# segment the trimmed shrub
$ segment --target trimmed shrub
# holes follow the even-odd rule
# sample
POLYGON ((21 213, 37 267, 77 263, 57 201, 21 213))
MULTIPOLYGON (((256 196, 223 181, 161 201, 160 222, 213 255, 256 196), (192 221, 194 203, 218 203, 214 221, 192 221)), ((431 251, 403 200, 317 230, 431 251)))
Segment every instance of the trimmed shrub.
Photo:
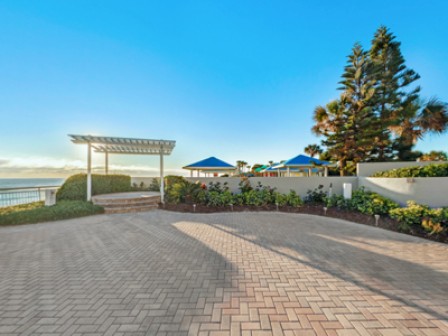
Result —
POLYGON ((37 202, 32 204, 9 207, 4 211, 0 213, 0 225, 5 225, 26 224, 75 218, 85 216, 103 213, 104 209, 101 207, 85 201, 62 201, 52 206, 44 206, 44 202, 37 202))
POLYGON ((399 178, 422 177, 448 177, 448 163, 444 163, 442 164, 433 164, 425 166, 405 167, 406 168, 394 169, 375 173, 372 177, 380 177, 399 178))
MULTIPOLYGON (((131 183, 131 177, 126 175, 92 175, 92 195, 104 194, 122 192, 127 192, 132 190, 131 183)), ((66 200, 79 200, 83 201, 86 200, 87 194, 87 174, 78 174, 72 176, 67 179, 57 193, 57 201, 66 200)))

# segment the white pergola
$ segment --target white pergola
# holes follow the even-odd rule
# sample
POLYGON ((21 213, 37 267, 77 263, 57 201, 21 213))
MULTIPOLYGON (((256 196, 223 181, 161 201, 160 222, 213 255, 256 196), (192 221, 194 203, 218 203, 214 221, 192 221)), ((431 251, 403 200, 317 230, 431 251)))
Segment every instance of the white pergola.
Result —
POLYGON ((161 201, 164 202, 164 155, 170 155, 175 146, 176 142, 171 140, 158 140, 148 139, 128 138, 85 135, 70 135, 71 141, 76 144, 86 144, 88 149, 87 160, 87 200, 90 201, 92 196, 92 166, 92 148, 97 153, 105 153, 105 173, 108 174, 109 154, 121 154, 144 155, 160 155, 160 185, 161 201))

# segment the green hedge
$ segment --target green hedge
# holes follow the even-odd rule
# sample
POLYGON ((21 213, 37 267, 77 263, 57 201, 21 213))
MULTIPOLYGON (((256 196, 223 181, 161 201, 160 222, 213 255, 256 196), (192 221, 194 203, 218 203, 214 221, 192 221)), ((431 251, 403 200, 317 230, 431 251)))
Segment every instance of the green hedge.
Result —
POLYGON ((26 224, 66 219, 92 215, 102 213, 104 212, 103 208, 86 201, 62 201, 52 206, 44 206, 44 202, 37 202, 25 205, 14 206, 3 208, 1 208, 0 215, 0 225, 26 224))
MULTIPOLYGON (((131 177, 126 175, 92 175, 92 195, 106 194, 111 193, 124 192, 131 191, 131 177)), ((66 200, 86 200, 87 194, 87 174, 77 174, 69 177, 58 191, 57 194, 57 201, 66 200)))
POLYGON ((448 163, 444 163, 442 164, 433 164, 425 166, 406 167, 404 168, 388 170, 389 171, 383 171, 375 173, 372 177, 381 177, 398 178, 421 177, 448 177, 448 163))

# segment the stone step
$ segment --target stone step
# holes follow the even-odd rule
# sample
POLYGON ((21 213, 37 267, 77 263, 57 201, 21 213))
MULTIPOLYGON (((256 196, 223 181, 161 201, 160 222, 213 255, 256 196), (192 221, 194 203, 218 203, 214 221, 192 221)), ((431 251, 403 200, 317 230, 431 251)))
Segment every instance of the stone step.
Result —
POLYGON ((103 201, 99 202, 94 200, 94 204, 104 207, 112 208, 117 207, 125 207, 130 206, 128 207, 143 206, 148 206, 157 205, 160 203, 160 199, 158 200, 136 200, 125 202, 120 203, 116 202, 109 202, 103 201))
POLYGON ((151 192, 126 192, 124 193, 118 193, 101 195, 97 195, 92 198, 93 203, 100 206, 104 208, 106 214, 119 213, 124 213, 145 211, 149 211, 158 208, 161 198, 159 193, 151 192))
POLYGON ((131 213, 149 211, 153 210, 158 209, 158 205, 145 205, 143 206, 133 206, 115 207, 111 208, 105 207, 104 209, 104 213, 107 214, 129 213, 131 213))
POLYGON ((161 196, 147 196, 149 197, 145 197, 123 198, 111 198, 97 197, 93 197, 92 200, 94 203, 99 205, 102 204, 132 204, 138 202, 143 202, 160 203, 161 198, 159 197, 161 196))

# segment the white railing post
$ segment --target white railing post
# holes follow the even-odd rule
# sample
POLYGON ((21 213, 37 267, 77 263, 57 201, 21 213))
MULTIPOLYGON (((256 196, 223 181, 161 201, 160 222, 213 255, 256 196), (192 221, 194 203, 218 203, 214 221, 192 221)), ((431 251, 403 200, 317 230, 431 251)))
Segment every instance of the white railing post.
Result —
POLYGON ((160 189, 161 199, 161 203, 164 203, 164 161, 163 150, 163 146, 160 150, 160 189))
POLYGON ((92 185, 91 166, 91 144, 89 141, 88 146, 87 167, 87 201, 91 201, 92 193, 92 185))

